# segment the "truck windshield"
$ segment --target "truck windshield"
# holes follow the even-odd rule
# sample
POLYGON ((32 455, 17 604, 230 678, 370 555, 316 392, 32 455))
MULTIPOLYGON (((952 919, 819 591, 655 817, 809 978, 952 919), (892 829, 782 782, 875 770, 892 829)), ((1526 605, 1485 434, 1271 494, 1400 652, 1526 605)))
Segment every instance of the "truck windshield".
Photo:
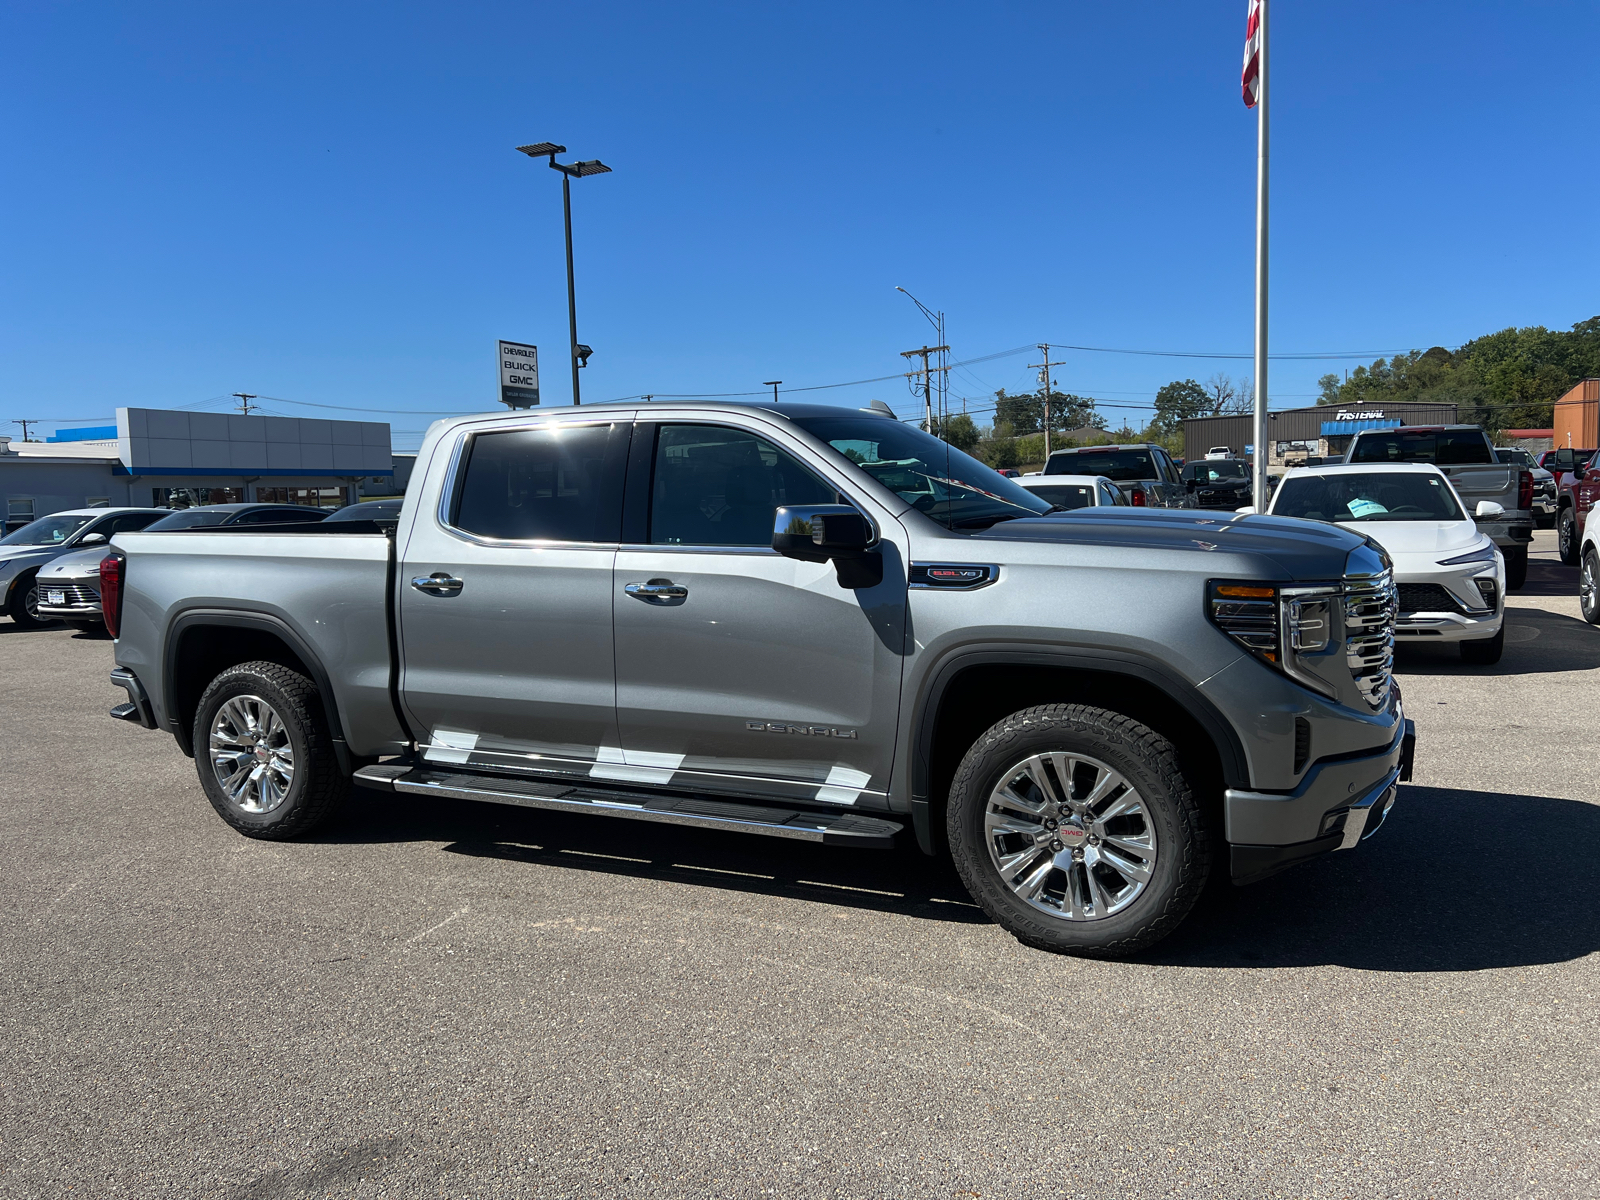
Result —
POLYGON ((1478 429, 1444 430, 1411 430, 1400 429, 1366 432, 1357 437, 1349 463, 1417 462, 1444 465, 1492 464, 1496 462, 1486 436, 1478 429))
POLYGON ((56 515, 41 518, 30 523, 0 539, 0 545, 45 546, 62 544, 95 518, 93 515, 56 515))
POLYGON ((1033 494, 972 457, 925 432, 885 417, 797 417, 794 422, 835 450, 848 461, 931 518, 952 529, 986 527, 1002 520, 1040 515, 1051 510, 1051 502, 1033 494))
POLYGON ((1447 482, 1433 473, 1386 472, 1365 474, 1345 474, 1289 478, 1278 488, 1271 510, 1273 515, 1334 522, 1377 521, 1458 521, 1466 519, 1447 482))
POLYGON ((1184 469, 1185 477, 1194 479, 1201 482, 1215 482, 1227 479, 1244 479, 1249 477, 1248 464, 1243 461, 1227 460, 1217 460, 1188 464, 1184 469))
POLYGON ((1052 455, 1045 467, 1044 475, 1073 474, 1106 476, 1117 482, 1159 480, 1160 475, 1149 451, 1142 449, 1109 449, 1105 450, 1088 450, 1052 455))

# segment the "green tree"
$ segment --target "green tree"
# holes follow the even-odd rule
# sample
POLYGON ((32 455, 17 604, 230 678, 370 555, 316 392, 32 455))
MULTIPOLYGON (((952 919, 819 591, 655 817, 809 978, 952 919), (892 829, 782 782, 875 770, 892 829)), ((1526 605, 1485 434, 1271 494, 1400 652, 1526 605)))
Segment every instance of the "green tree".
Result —
MULTIPOLYGON (((1010 394, 1001 389, 996 394, 996 420, 1009 424, 1018 436, 1042 432, 1045 424, 1044 397, 1038 393, 1010 394)), ((1049 422, 1052 432, 1087 427, 1104 429, 1108 422, 1096 411, 1093 399, 1051 390, 1049 422)))
POLYGON ((958 449, 970 452, 979 442, 980 436, 977 426, 967 413, 954 414, 943 420, 935 417, 933 433, 958 449))
POLYGON ((1155 416, 1150 427, 1160 439, 1181 432, 1183 420, 1210 414, 1212 398, 1200 384, 1191 378, 1166 384, 1157 391, 1154 404, 1155 416))

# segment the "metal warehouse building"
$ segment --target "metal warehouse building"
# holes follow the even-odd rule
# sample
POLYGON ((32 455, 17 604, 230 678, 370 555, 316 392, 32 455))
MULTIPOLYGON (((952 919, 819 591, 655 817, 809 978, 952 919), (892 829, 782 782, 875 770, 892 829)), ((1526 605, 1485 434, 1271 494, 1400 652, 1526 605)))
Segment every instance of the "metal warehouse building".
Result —
MULTIPOLYGON (((1268 413, 1270 467, 1292 465, 1310 456, 1342 455, 1348 448, 1351 437, 1360 430, 1393 428, 1401 426, 1452 424, 1458 422, 1457 407, 1452 404, 1397 403, 1377 406, 1344 407, 1323 405, 1268 413)), ((1184 422, 1185 458, 1191 461, 1205 457, 1208 448, 1227 445, 1236 456, 1254 455, 1254 416, 1247 414, 1189 419, 1184 422)))
POLYGON ((5 501, 4 520, 8 531, 55 511, 96 505, 171 506, 249 501, 287 502, 317 507, 337 507, 357 499, 363 481, 394 476, 394 464, 388 423, 251 416, 120 407, 116 427, 72 431, 44 443, 20 443, 0 438, 0 494, 5 501))

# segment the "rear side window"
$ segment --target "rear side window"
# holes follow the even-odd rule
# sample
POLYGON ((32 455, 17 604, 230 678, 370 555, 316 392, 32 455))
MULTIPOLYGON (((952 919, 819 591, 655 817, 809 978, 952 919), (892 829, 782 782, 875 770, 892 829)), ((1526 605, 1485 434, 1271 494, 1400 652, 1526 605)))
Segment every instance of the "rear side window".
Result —
POLYGON ((95 527, 96 531, 105 534, 108 538, 119 533, 141 531, 163 517, 163 513, 133 513, 116 516, 95 527))
POLYGON ((1371 463, 1420 462, 1441 465, 1490 464, 1497 462, 1486 436, 1480 430, 1456 430, 1410 431, 1402 428, 1388 431, 1365 433, 1357 437, 1350 463, 1371 463))
POLYGON ((1144 449, 1092 450, 1052 456, 1045 466, 1045 475, 1062 474, 1100 475, 1117 482, 1162 479, 1150 452, 1144 449))
POLYGON ((476 434, 468 447, 452 523, 463 531, 496 539, 577 542, 615 542, 620 534, 621 474, 609 461, 614 425, 552 425, 539 428, 476 434))

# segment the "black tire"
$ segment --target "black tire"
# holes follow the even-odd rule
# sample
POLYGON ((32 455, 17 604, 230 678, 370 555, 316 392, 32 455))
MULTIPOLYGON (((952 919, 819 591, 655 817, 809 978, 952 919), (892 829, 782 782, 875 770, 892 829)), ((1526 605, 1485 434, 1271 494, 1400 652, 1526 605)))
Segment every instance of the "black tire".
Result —
POLYGON ((1557 517, 1557 548, 1560 561, 1569 565, 1577 565, 1579 561, 1580 547, 1578 540, 1574 508, 1569 506, 1561 508, 1557 517))
POLYGON ((211 681, 200 699, 193 726, 195 758, 201 785, 212 805, 225 822, 248 837, 285 841, 308 833, 322 823, 350 793, 351 781, 339 770, 318 690, 309 679, 286 667, 268 662, 251 662, 230 667, 211 681), (293 772, 280 799, 266 811, 255 812, 230 797, 214 765, 210 734, 220 710, 232 699, 251 697, 268 704, 283 724, 286 744, 292 749, 293 772))
POLYGON ((1580 575, 1580 610, 1585 621, 1591 624, 1600 625, 1600 556, 1593 547, 1584 552, 1580 575))
POLYGON ((19 578, 13 583, 7 605, 7 613, 15 624, 24 629, 34 630, 45 628, 54 622, 49 618, 40 616, 37 611, 38 597, 35 573, 29 573, 19 578))
POLYGON ((1506 572, 1506 591, 1519 590, 1526 585, 1528 565, 1528 551, 1526 547, 1516 547, 1503 550, 1506 572))
POLYGON ((1499 662, 1502 656, 1505 642, 1505 627, 1503 619, 1501 629, 1491 638, 1460 642, 1461 659, 1464 663, 1474 665, 1492 665, 1499 662))
MULTIPOLYGON (((990 728, 970 747, 957 772, 948 797, 947 830, 954 863, 972 897, 994 921, 1026 945, 1048 951, 1096 957, 1117 957, 1139 952, 1172 932, 1187 915, 1204 889, 1211 867, 1212 835, 1199 801, 1182 772, 1175 749, 1166 738, 1129 717, 1100 708, 1057 704, 1016 712, 990 728), (1071 920, 1042 911, 1015 894, 995 861, 984 829, 992 791, 1032 755, 1061 752, 1094 758, 1122 776, 1144 801, 1146 819, 1156 834, 1155 864, 1143 889, 1123 909, 1095 919, 1071 920)), ((1038 851, 1042 855, 1061 851, 1059 841, 1038 851)), ((1058 869, 1062 888, 1071 886, 1058 869)))

